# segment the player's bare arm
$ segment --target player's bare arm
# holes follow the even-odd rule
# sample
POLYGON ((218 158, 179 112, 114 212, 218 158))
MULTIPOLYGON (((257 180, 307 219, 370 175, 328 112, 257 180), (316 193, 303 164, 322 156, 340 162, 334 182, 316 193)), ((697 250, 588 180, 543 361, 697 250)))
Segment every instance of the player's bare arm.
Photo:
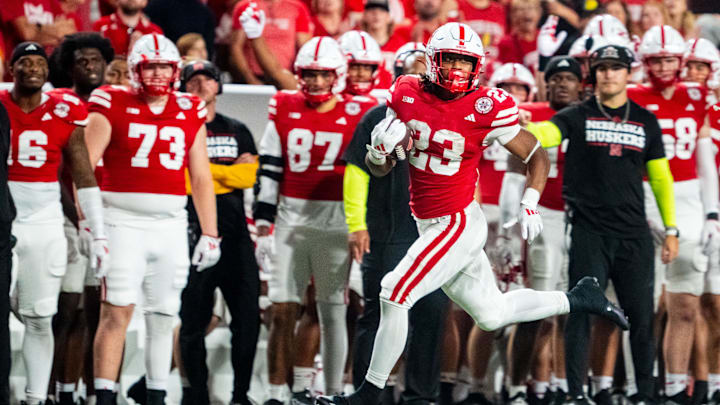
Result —
POLYGON ((84 129, 78 126, 71 135, 66 146, 63 151, 64 161, 68 163, 74 183, 78 189, 92 187, 98 187, 89 158, 88 150, 85 143, 84 134, 84 129))
POLYGON ((527 165, 527 174, 526 187, 536 189, 540 195, 544 189, 550 167, 550 162, 546 151, 541 147, 539 142, 532 133, 522 128, 520 131, 511 141, 504 145, 507 150, 527 165))
POLYGON ((383 177, 389 173, 395 165, 395 160, 391 158, 386 160, 383 164, 379 165, 375 164, 369 159, 367 154, 365 157, 365 162, 372 175, 378 177, 383 177))
POLYGON ((198 217, 203 235, 214 237, 218 237, 216 207, 216 203, 206 144, 206 130, 205 126, 201 126, 189 151, 188 168, 193 193, 192 198, 198 214, 198 217))
POLYGON ((99 161, 102 157, 106 148, 110 141, 112 129, 110 122, 104 115, 92 111, 88 116, 88 123, 84 132, 84 136, 87 152, 89 157, 89 161, 93 170, 96 168, 99 161))

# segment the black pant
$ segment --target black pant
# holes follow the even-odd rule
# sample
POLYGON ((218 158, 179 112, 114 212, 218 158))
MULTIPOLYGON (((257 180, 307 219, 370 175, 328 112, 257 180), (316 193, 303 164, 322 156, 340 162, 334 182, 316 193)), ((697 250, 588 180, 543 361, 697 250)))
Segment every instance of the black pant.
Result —
MULTIPOLYGON (((652 373, 654 353, 653 325, 654 259, 653 241, 650 234, 632 239, 623 239, 595 234, 580 226, 573 226, 571 234, 571 244, 569 254, 569 283, 572 288, 583 276, 596 276, 602 288, 606 288, 608 279, 612 280, 620 305, 628 317, 630 324, 630 341, 638 393, 650 399, 653 393, 652 373)), ((568 317, 565 332, 566 368, 570 396, 582 395, 583 382, 587 374, 588 345, 590 341, 590 316, 586 313, 573 313, 568 317)))
MULTIPOLYGON (((403 403, 425 403, 436 402, 439 391, 439 382, 441 350, 448 299, 444 292, 437 290, 418 301, 409 312, 409 328, 405 376, 406 388, 403 394, 403 403)), ((364 311, 357 324, 353 370, 353 383, 357 389, 362 382, 368 369, 374 342, 380 319, 380 306, 379 301, 380 283, 384 275, 393 270, 404 256, 412 243, 391 244, 371 242, 370 253, 364 255, 361 267, 363 279, 364 311)))
POLYGON ((207 383, 208 373, 206 362, 205 333, 212 316, 215 289, 219 287, 227 303, 232 318, 229 327, 232 334, 231 345, 232 364, 234 372, 234 381, 233 402, 248 404, 247 393, 249 388, 260 325, 260 313, 258 301, 260 289, 259 272, 255 259, 252 241, 247 237, 235 238, 231 237, 223 237, 221 244, 221 258, 216 265, 198 273, 193 266, 190 271, 187 285, 182 294, 180 340, 181 354, 193 397, 190 403, 200 405, 209 403, 207 383))
POLYGON ((9 378, 11 366, 11 354, 10 341, 9 318, 10 308, 9 293, 11 278, 11 263, 12 259, 11 248, 11 222, 0 222, 0 405, 6 405, 10 404, 10 399, 9 378))

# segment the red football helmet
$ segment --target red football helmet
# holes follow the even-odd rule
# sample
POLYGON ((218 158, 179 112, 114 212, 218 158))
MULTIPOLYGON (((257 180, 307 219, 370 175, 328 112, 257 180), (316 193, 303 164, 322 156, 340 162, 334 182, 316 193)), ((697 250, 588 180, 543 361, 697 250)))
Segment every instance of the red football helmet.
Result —
POLYGON ((131 85, 135 88, 150 95, 163 95, 175 91, 179 76, 179 64, 181 60, 179 53, 172 41, 162 35, 156 34, 149 34, 143 36, 136 41, 128 57, 128 68, 131 78, 131 85), (168 64, 172 66, 173 72, 170 78, 161 78, 146 80, 142 79, 142 69, 149 64, 168 64))

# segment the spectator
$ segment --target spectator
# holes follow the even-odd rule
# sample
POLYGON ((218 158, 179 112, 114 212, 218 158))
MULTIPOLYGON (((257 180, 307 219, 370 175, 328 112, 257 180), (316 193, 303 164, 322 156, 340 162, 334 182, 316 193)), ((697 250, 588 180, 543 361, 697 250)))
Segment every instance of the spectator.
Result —
POLYGON ((697 31, 695 27, 695 15, 688 9, 687 0, 662 0, 667 9, 669 18, 666 23, 674 28, 683 35, 686 39, 695 38, 697 37, 697 31))
POLYGON ((345 32, 349 30, 348 22, 343 18, 344 8, 344 0, 313 0, 311 8, 312 15, 311 19, 313 26, 313 36, 329 36, 336 39, 345 32))
POLYGON ((130 80, 128 68, 127 63, 125 59, 114 59, 108 66, 106 70, 105 77, 105 83, 111 85, 118 85, 127 86, 130 84, 130 80))
MULTIPOLYGON (((443 14, 443 0, 415 0, 415 9, 416 15, 411 19, 409 24, 405 24, 397 27, 394 32, 402 41, 401 45, 407 42, 418 42, 427 43, 434 31, 448 21, 443 14)), ((504 18, 504 10, 503 12, 503 20, 504 18)))
MULTIPOLYGON (((149 18, 156 24, 161 27, 166 37, 175 42, 182 36, 187 33, 195 32, 201 34, 206 44, 214 44, 215 40, 215 17, 211 10, 206 6, 204 1, 192 0, 151 0, 145 11, 149 18)), ((209 57, 213 58, 213 47, 208 49, 209 57)))
POLYGON ((0 11, 0 29, 3 33, 5 38, 5 49, 12 50, 19 43, 25 41, 32 41, 37 42, 44 46, 47 54, 52 53, 52 49, 59 44, 65 35, 74 33, 76 29, 74 21, 64 16, 58 0, 5 0, 0 11))
POLYGON ((540 20, 542 12, 541 6, 539 0, 515 0, 511 3, 510 12, 510 17, 511 33, 503 37, 498 44, 499 52, 499 62, 503 63, 518 63, 523 65, 532 70, 536 69, 538 61, 537 48, 538 24, 540 20))
POLYGON ((619 0, 609 0, 604 6, 606 13, 611 15, 618 19, 626 28, 628 32, 632 32, 631 28, 632 24, 629 11, 627 5, 623 1, 619 0))
POLYGON ((97 31, 110 40, 116 55, 121 56, 127 55, 135 41, 145 34, 156 33, 162 34, 162 29, 156 25, 150 22, 149 18, 142 12, 146 6, 148 0, 117 0, 117 9, 115 13, 101 18, 93 24, 93 30, 97 31))
POLYGON ((492 0, 458 0, 459 16, 460 20, 470 26, 482 38, 484 49, 488 52, 487 55, 492 61, 498 58, 498 45, 500 40, 506 31, 506 13, 504 7, 492 0))
POLYGON ((642 8, 641 17, 638 30, 636 30, 635 35, 641 36, 652 27, 658 25, 664 25, 669 23, 669 14, 664 4, 654 0, 650 0, 644 4, 642 8))
POLYGON ((376 41, 380 46, 386 66, 391 66, 394 61, 395 53, 406 41, 398 35, 394 35, 394 24, 390 12, 389 4, 388 0, 368 0, 366 3, 359 29, 368 32, 376 41))
MULTIPOLYGON (((268 23, 264 30, 263 35, 269 46, 275 51, 275 55, 281 67, 290 70, 298 48, 312 37, 312 28, 308 9, 298 0, 259 0, 256 5, 268 17, 268 23)), ((264 84, 263 70, 258 63, 240 23, 239 17, 252 0, 243 0, 235 6, 233 13, 233 31, 230 48, 230 67, 235 81, 251 84, 264 84)))
POLYGON ((208 60, 208 52, 205 40, 203 38, 199 33, 189 33, 182 36, 178 39, 176 44, 181 57, 184 61, 203 60, 208 60))

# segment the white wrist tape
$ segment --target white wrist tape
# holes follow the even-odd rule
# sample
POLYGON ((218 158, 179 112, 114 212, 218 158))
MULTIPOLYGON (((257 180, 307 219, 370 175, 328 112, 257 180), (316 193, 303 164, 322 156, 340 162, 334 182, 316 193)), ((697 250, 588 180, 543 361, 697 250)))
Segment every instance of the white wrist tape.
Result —
POLYGON ((540 193, 536 189, 528 187, 526 188, 521 201, 521 205, 524 205, 534 210, 536 209, 540 197, 540 193))
POLYGON ((103 212, 103 208, 101 195, 99 187, 90 187, 88 188, 82 188, 77 190, 78 202, 83 214, 88 221, 92 235, 96 239, 107 237, 104 230, 103 212))
POLYGON ((536 151, 541 147, 541 143, 538 141, 536 141, 536 143, 534 147, 528 155, 523 161, 524 164, 527 164, 536 151))
POLYGON ((386 163, 387 159, 385 155, 374 150, 370 145, 366 145, 368 151, 367 156, 369 161, 375 165, 379 166, 383 166, 386 163))

